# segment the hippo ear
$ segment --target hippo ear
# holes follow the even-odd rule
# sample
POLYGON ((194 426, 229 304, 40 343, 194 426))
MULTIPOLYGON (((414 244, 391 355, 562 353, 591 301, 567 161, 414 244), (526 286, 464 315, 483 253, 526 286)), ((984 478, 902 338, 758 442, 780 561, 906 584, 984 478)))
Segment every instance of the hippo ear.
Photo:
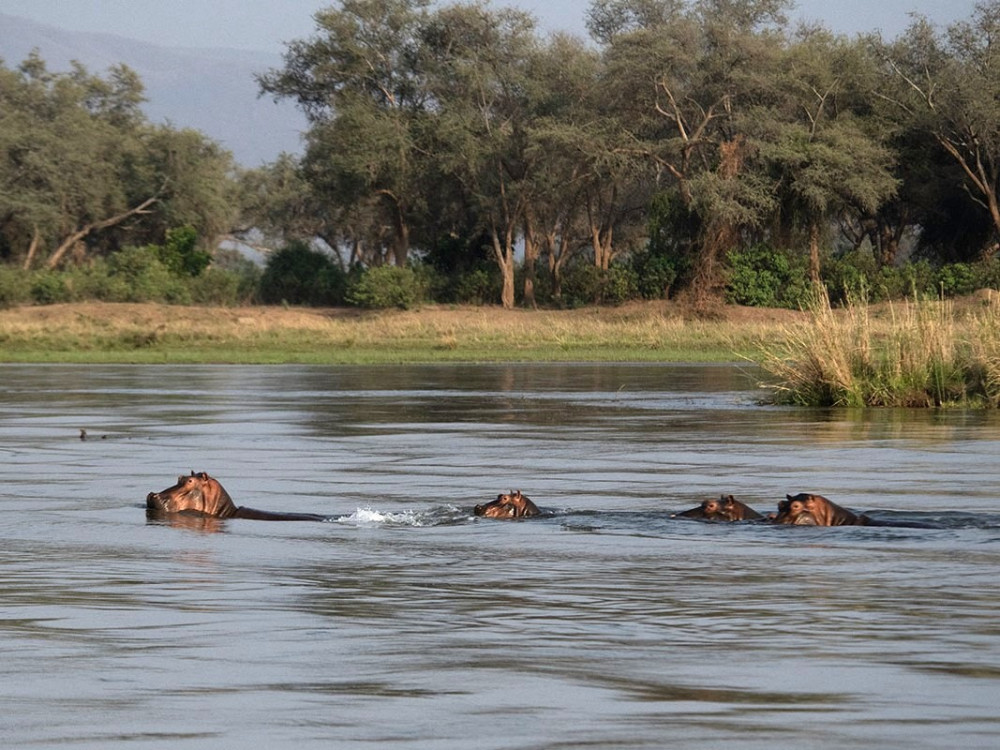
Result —
POLYGON ((735 502, 735 497, 731 494, 724 496, 723 499, 728 502, 735 502))
POLYGON ((196 477, 202 480, 207 480, 209 477, 206 472, 199 472, 196 477))
POLYGON ((793 499, 791 495, 786 494, 786 498, 789 502, 790 501, 793 499))

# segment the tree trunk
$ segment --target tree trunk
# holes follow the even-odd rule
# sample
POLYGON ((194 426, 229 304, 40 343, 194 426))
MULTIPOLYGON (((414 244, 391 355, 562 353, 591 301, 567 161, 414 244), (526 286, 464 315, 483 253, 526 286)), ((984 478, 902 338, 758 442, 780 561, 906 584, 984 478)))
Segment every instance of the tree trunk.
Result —
POLYGON ((695 272, 692 279, 691 288, 695 307, 702 307, 721 294, 722 278, 719 260, 723 253, 735 247, 738 241, 738 232, 729 222, 720 221, 713 224, 705 233, 701 249, 696 260, 695 272))
POLYGON ((512 233, 509 229, 505 232, 502 241, 499 232, 495 226, 491 228, 491 237, 496 260, 501 271, 503 283, 501 298, 501 302, 504 309, 513 309, 515 300, 514 258, 512 233))
POLYGON ((810 278, 813 284, 817 285, 821 282, 820 275, 820 228, 817 222, 813 221, 810 225, 810 238, 809 242, 810 262, 810 278))
POLYGON ((397 233, 393 245, 393 258, 394 264, 398 267, 405 267, 407 263, 409 244, 409 227, 402 220, 397 227, 397 233))
POLYGON ((537 309, 537 304, 534 291, 536 276, 536 262, 539 255, 539 244, 531 220, 526 218, 524 232, 525 272, 523 299, 524 305, 537 309))
MULTIPOLYGON (((719 294, 722 284, 722 277, 719 260, 725 252, 736 247, 739 239, 738 228, 727 219, 715 218, 707 222, 700 250, 697 258, 691 286, 695 305, 700 307, 719 294)), ((719 147, 719 164, 717 170, 723 180, 736 180, 742 167, 745 143, 743 137, 738 135, 735 139, 721 143, 719 147)))
POLYGON ((149 213, 146 209, 158 200, 157 195, 147 199, 135 207, 123 213, 98 222, 88 224, 70 235, 64 240, 48 260, 45 267, 49 270, 56 268, 66 253, 89 234, 94 231, 110 227, 120 223, 132 216, 149 213))
POLYGON ((30 270, 31 266, 40 243, 41 237, 40 232, 37 226, 35 226, 32 240, 29 246, 28 252, 23 265, 23 270, 30 270))
POLYGON ((608 227, 602 230, 602 227, 592 225, 591 230, 592 245, 594 253, 596 267, 604 271, 608 270, 613 254, 613 227, 608 227))

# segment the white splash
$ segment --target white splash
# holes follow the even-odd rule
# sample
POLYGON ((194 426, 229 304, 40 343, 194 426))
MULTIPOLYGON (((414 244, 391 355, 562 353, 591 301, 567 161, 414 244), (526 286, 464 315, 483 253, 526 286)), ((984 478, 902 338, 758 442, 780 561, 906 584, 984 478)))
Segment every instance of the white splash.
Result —
POLYGON ((337 522, 345 525, 361 527, 395 526, 414 527, 434 526, 449 523, 455 523, 457 514, 464 518, 465 514, 457 507, 438 508, 421 511, 409 510, 394 512, 382 511, 369 507, 357 508, 353 514, 336 518, 337 522))

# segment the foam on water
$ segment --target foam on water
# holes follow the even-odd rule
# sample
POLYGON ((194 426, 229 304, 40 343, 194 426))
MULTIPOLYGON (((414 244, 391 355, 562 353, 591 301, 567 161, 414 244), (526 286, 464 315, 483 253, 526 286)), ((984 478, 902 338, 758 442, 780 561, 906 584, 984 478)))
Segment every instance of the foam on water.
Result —
POLYGON ((348 526, 367 527, 395 526, 400 527, 421 527, 434 526, 457 523, 468 519, 470 514, 455 506, 451 505, 423 510, 382 511, 371 507, 360 507, 352 514, 336 518, 337 522, 348 526))

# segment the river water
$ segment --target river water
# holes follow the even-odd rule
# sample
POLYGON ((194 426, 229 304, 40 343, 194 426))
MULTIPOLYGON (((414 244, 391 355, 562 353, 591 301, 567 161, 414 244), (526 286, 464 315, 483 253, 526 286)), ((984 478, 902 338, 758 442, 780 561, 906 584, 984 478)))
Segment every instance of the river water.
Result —
POLYGON ((996 748, 1000 734, 1000 418, 980 412, 806 410, 758 405, 753 376, 733 366, 495 365, 379 367, 2 366, 0 374, 0 732, 4 747, 273 748, 541 749, 546 748, 996 748), (800 490, 815 492, 880 519, 928 526, 825 528, 703 523, 669 516, 710 496, 730 492, 762 512, 800 490), (327 515, 328 522, 146 520, 143 498, 191 470, 207 471, 222 482, 239 505, 327 515), (521 489, 550 515, 514 522, 472 518, 471 507, 510 489, 521 489))

